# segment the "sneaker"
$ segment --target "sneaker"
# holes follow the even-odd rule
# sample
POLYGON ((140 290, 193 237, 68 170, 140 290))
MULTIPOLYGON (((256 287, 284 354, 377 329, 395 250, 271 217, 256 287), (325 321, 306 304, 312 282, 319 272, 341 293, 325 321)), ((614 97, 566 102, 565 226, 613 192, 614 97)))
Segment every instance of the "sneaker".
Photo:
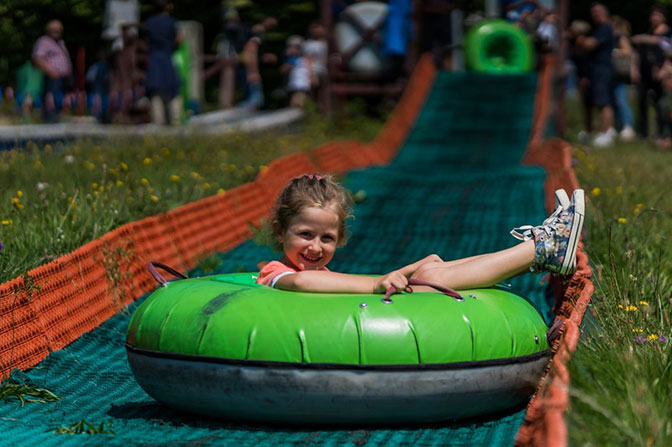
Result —
MULTIPOLYGON (((564 189, 557 189, 554 193, 554 210, 542 223, 542 225, 550 225, 560 214, 564 210, 568 209, 571 204, 570 200, 564 189)), ((532 234, 530 230, 535 227, 531 225, 527 225, 515 228, 509 233, 515 238, 524 241, 532 239, 532 234)))
POLYGON ((604 132, 600 132, 593 140, 593 146, 602 148, 611 146, 613 143, 615 138, 613 134, 608 131, 604 132))
POLYGON ((589 132, 585 130, 581 130, 578 134, 577 138, 580 144, 588 144, 590 141, 590 134, 589 132))
POLYGON ((570 200, 565 190, 563 189, 558 189, 554 192, 555 208, 561 207, 565 209, 569 208, 570 204, 570 200))
POLYGON ((627 125, 625 126, 624 126, 620 133, 620 139, 624 141, 633 141, 636 136, 636 134, 632 126, 627 125))
POLYGON ((546 219, 542 225, 535 227, 525 226, 512 230, 513 236, 523 240, 534 238, 535 244, 535 257, 532 268, 536 272, 548 272, 566 275, 573 273, 576 268, 576 253, 585 215, 585 199, 583 190, 577 190, 573 193, 569 208, 563 210, 554 217, 553 215, 546 219), (523 237, 518 237, 517 234, 523 237))

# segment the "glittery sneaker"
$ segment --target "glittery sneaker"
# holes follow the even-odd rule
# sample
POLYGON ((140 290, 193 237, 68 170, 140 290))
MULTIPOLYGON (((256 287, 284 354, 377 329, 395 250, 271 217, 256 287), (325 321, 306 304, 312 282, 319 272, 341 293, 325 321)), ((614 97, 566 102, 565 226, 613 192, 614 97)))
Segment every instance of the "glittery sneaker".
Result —
POLYGON ((583 190, 575 190, 568 208, 564 209, 560 207, 538 227, 525 226, 514 229, 511 233, 514 237, 522 240, 535 239, 535 257, 532 268, 536 272, 548 272, 566 275, 573 273, 576 268, 576 253, 585 215, 585 200, 583 190))

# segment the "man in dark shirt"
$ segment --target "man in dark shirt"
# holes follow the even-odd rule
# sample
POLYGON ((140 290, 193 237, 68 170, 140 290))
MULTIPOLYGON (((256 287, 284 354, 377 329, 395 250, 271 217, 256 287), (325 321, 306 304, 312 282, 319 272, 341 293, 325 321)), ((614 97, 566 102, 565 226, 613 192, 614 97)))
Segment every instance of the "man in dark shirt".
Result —
POLYGON ((613 73, 611 56, 614 44, 613 30, 609 18, 609 13, 605 5, 597 3, 591 7, 591 16, 595 26, 590 37, 579 36, 576 43, 590 53, 588 67, 593 106, 600 110, 601 118, 601 131, 593 141, 594 145, 600 147, 606 147, 613 143, 617 133, 613 126, 614 117, 611 98, 613 73))

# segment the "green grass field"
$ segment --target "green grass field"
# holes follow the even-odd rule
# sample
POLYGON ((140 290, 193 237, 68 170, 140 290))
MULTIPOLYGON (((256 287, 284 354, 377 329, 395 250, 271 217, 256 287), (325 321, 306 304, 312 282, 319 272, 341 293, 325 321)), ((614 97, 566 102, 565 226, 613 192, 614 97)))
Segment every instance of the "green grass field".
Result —
POLYGON ((567 419, 571 445, 590 446, 672 446, 672 329, 670 325, 672 310, 672 197, 669 180, 672 176, 672 152, 654 148, 650 143, 643 142, 619 143, 608 149, 598 149, 575 145, 576 172, 589 200, 585 225, 585 247, 592 264, 596 289, 592 302, 584 318, 580 342, 570 364, 571 380, 571 404, 567 419))
POLYGON ((67 253, 125 223, 164 212, 175 207, 214 194, 225 194, 226 190, 254 179, 265 164, 283 155, 308 150, 324 142, 340 139, 372 140, 383 121, 365 117, 359 108, 353 107, 351 113, 326 121, 314 111, 309 111, 307 120, 290 132, 240 133, 209 137, 196 135, 180 138, 106 139, 97 141, 83 140, 72 143, 38 146, 32 143, 24 150, 0 151, 0 241, 3 245, 0 252, 0 284, 26 274, 29 270, 67 253))

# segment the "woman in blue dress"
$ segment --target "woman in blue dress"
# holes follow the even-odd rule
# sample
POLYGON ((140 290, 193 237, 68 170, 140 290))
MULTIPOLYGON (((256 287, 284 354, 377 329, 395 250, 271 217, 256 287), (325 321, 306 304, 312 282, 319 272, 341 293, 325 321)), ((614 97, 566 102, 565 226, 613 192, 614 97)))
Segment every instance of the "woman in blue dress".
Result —
POLYGON ((155 13, 145 22, 145 29, 149 44, 149 59, 146 83, 146 92, 152 103, 152 121, 157 124, 167 124, 166 115, 172 124, 179 123, 182 105, 179 93, 180 87, 180 81, 172 60, 172 54, 181 39, 176 20, 169 15, 173 5, 163 0, 154 0, 155 13))

